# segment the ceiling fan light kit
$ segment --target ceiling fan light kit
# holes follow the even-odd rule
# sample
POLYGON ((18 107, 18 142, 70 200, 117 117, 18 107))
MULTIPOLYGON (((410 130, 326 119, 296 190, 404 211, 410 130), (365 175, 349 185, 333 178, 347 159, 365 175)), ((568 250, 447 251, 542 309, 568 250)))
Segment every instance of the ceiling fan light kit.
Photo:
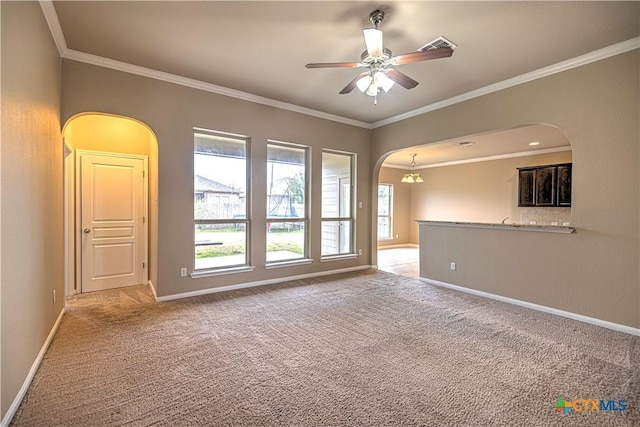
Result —
POLYGON ((377 104, 377 96, 381 88, 386 94, 396 83, 407 89, 411 89, 417 86, 418 82, 405 74, 393 68, 400 65, 433 59, 448 57, 453 54, 453 48, 448 46, 409 53, 393 57, 391 50, 383 47, 383 32, 377 27, 384 21, 384 12, 380 10, 374 10, 369 17, 370 21, 374 24, 375 28, 368 28, 363 30, 365 40, 366 50, 362 53, 360 62, 325 63, 312 63, 306 64, 306 68, 325 68, 346 67, 353 68, 364 67, 369 70, 361 73, 345 86, 339 93, 344 94, 350 93, 356 86, 362 92, 374 98, 374 105, 377 104))

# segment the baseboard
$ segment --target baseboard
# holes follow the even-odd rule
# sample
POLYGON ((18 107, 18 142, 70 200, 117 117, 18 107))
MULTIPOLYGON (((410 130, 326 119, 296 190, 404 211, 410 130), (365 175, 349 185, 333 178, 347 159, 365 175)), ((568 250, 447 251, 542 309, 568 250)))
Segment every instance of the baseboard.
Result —
POLYGON ((637 336, 640 336, 640 328, 636 328, 611 322, 574 313, 550 307, 515 299, 452 284, 431 279, 420 277, 420 281, 430 284, 480 296, 528 308, 539 311, 580 321, 613 330, 637 336))
POLYGON ((152 293, 155 300, 158 301, 158 297, 154 286, 151 280, 147 280, 149 281, 147 282, 150 288, 152 293))
POLYGON ((161 302, 185 298, 204 295, 214 293, 223 292, 240 289, 267 285, 289 281, 323 276, 362 270, 371 269, 371 265, 364 265, 366 266, 361 266, 339 269, 306 274, 265 280, 261 281, 249 282, 195 291, 158 297, 156 297, 156 301, 161 302))
POLYGON ((41 349, 31 367, 23 384, 4 417, 0 423, 0 427, 8 427, 24 397, 47 350, 49 345, 55 334, 62 320, 65 310, 63 308, 45 341, 41 349))
POLYGON ((378 246, 378 250, 390 249, 405 248, 418 248, 419 246, 418 244, 406 243, 405 244, 401 244, 389 245, 378 246))

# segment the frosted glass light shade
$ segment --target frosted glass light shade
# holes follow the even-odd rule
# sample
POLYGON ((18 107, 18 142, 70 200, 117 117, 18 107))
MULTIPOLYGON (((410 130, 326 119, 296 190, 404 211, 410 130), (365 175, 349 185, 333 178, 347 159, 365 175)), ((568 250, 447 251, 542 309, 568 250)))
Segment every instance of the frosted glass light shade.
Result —
POLYGON ((356 82, 356 84, 358 88, 361 92, 365 92, 369 87, 372 81, 372 77, 369 75, 363 77, 356 82))
POLYGON ((386 73, 382 71, 380 71, 376 73, 375 79, 378 86, 382 88, 385 92, 387 92, 391 89, 394 84, 394 81, 387 77, 386 73))
POLYGON ((422 179, 421 174, 417 173, 409 173, 404 175, 401 181, 401 183, 420 183, 424 182, 423 177, 422 179))
POLYGON ((369 57, 370 56, 373 58, 378 58, 382 56, 383 50, 383 38, 382 31, 378 29, 372 28, 362 30, 363 31, 366 45, 369 57))

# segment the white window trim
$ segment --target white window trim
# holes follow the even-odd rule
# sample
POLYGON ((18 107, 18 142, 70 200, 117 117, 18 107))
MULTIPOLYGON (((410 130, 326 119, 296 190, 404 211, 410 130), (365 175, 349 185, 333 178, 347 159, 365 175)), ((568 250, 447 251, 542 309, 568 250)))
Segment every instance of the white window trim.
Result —
MULTIPOLYGON (((323 217, 321 213, 321 226, 323 222, 336 221, 340 221, 351 222, 351 252, 326 255, 321 255, 321 262, 348 259, 353 259, 358 257, 356 246, 357 210, 356 206, 357 194, 357 153, 331 149, 323 149, 321 153, 330 153, 350 156, 351 160, 351 169, 350 190, 351 194, 350 205, 350 217, 323 217)), ((322 195, 320 198, 320 203, 322 203, 322 195)))
MULTIPOLYGON (((265 269, 275 268, 307 264, 314 262, 309 257, 311 250, 310 243, 310 234, 309 230, 311 206, 310 189, 311 167, 311 147, 305 145, 271 139, 267 139, 267 151, 269 145, 279 146, 304 150, 305 168, 305 179, 304 198, 305 202, 303 218, 293 218, 289 219, 277 218, 269 218, 267 211, 265 214, 267 223, 282 222, 304 222, 304 252, 302 258, 296 258, 287 260, 269 261, 265 261, 265 269)), ((268 252, 265 246, 265 259, 268 252)))
MULTIPOLYGON (((211 136, 244 141, 245 145, 246 178, 245 191, 246 202, 245 203, 245 218, 240 219, 236 218, 206 220, 208 219, 193 219, 194 229, 196 224, 224 224, 245 223, 245 263, 218 267, 196 268, 195 247, 196 249, 195 232, 193 236, 192 246, 193 250, 191 278, 205 277, 219 275, 252 271, 256 268, 251 265, 251 222, 250 218, 251 202, 251 186, 252 182, 251 177, 251 137, 244 135, 193 127, 193 132, 194 142, 195 144, 195 135, 198 133, 211 136)), ((194 189, 191 193, 196 193, 194 189)), ((194 156, 195 154, 195 145, 194 147, 194 156)))
POLYGON ((354 259, 358 258, 361 255, 354 253, 350 253, 348 254, 326 255, 321 258, 321 262, 328 262, 345 260, 354 259))
POLYGON ((222 267, 214 269, 202 269, 196 270, 190 273, 190 278, 198 278, 207 277, 237 273, 252 272, 255 268, 254 266, 246 265, 242 265, 235 267, 222 267))
POLYGON ((308 265, 313 263, 315 259, 306 258, 301 259, 297 259, 281 261, 277 261, 269 262, 265 265, 265 269, 270 269, 290 267, 298 266, 303 265, 308 265))
MULTIPOLYGON (((378 183, 378 187, 383 185, 389 187, 389 198, 388 215, 377 215, 378 220, 381 217, 385 217, 389 219, 389 237, 379 237, 378 240, 381 241, 387 241, 394 240, 393 223, 393 205, 394 207, 393 198, 394 188, 393 184, 387 183, 378 183)), ((378 200, 379 203, 379 197, 378 200)))

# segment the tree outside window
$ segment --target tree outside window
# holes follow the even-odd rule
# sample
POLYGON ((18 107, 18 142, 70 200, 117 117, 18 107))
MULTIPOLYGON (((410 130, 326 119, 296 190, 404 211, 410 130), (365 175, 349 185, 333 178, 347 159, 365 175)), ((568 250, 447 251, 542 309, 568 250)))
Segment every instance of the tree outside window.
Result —
POLYGON ((267 212, 266 259, 267 263, 287 262, 307 258, 307 227, 308 217, 306 201, 307 197, 307 160, 308 148, 297 144, 269 141, 267 145, 267 212))
POLYGON ((196 270, 217 269, 247 265, 248 227, 247 203, 248 187, 247 161, 248 139, 232 137, 221 133, 196 130, 194 134, 194 202, 195 260, 194 265, 196 270))

